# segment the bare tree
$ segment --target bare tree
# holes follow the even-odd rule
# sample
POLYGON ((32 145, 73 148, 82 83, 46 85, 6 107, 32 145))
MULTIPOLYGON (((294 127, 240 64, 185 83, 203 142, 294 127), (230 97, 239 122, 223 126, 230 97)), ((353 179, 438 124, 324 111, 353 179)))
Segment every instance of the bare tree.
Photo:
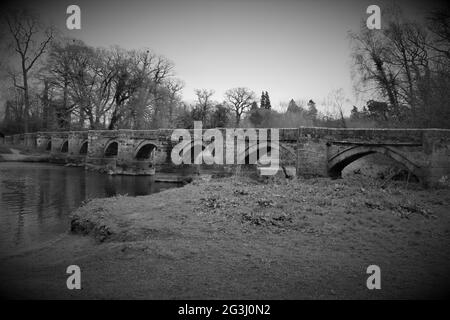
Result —
POLYGON ((114 96, 111 102, 114 105, 109 125, 109 130, 117 129, 117 125, 126 112, 126 103, 137 91, 142 85, 142 78, 137 65, 135 64, 128 51, 122 49, 116 46, 112 51, 113 60, 114 60, 112 67, 116 69, 115 77, 113 80, 113 86, 114 96))
POLYGON ((184 86, 184 82, 178 79, 169 79, 171 80, 167 81, 166 86, 168 94, 168 120, 170 125, 174 127, 174 115, 175 107, 180 104, 181 98, 181 92, 184 86))
POLYGON ((9 11, 3 17, 10 35, 11 46, 18 55, 20 59, 20 66, 21 82, 17 81, 17 77, 13 73, 13 80, 14 86, 22 90, 24 95, 24 115, 23 117, 24 131, 28 132, 29 125, 28 120, 30 109, 29 84, 29 75, 32 69, 38 60, 45 52, 53 38, 54 34, 53 29, 44 27, 38 19, 31 13, 24 10, 18 11, 9 11))
POLYGON ((370 85, 374 85, 368 89, 379 92, 383 97, 387 97, 390 103, 394 108, 398 106, 397 74, 392 65, 388 63, 389 59, 386 47, 383 41, 384 38, 381 31, 375 30, 368 30, 364 25, 360 34, 352 33, 350 36, 353 42, 353 52, 352 56, 354 61, 354 65, 356 69, 356 74, 358 75, 363 86, 370 85))
POLYGON ((255 99, 255 93, 247 88, 243 87, 239 87, 230 89, 225 92, 225 101, 230 108, 234 111, 236 120, 237 127, 240 123, 241 118, 243 113, 250 109, 252 104, 255 99))
POLYGON ((448 8, 445 10, 436 10, 431 12, 427 17, 427 23, 428 29, 433 36, 434 39, 430 43, 426 44, 440 55, 438 56, 442 56, 449 60, 450 60, 450 9, 448 8))
POLYGON ((359 33, 354 33, 350 35, 353 42, 354 75, 363 89, 370 94, 372 100, 387 103, 386 116, 380 117, 384 121, 384 125, 427 127, 431 126, 448 127, 450 116, 448 90, 450 90, 450 57, 449 53, 450 43, 450 14, 448 10, 430 12, 425 24, 405 19, 398 8, 394 6, 385 17, 385 27, 381 30, 369 30, 363 25, 359 33))
POLYGON ((344 90, 340 88, 330 92, 328 99, 329 104, 333 107, 333 118, 337 114, 341 121, 343 129, 347 127, 345 119, 343 112, 343 106, 346 99, 345 97, 344 90))
POLYGON ((197 89, 196 88, 195 93, 197 97, 197 102, 196 106, 198 118, 205 124, 207 116, 213 104, 212 97, 214 94, 214 90, 202 89, 197 89))
POLYGON ((110 88, 110 78, 108 78, 109 82, 101 78, 106 71, 102 63, 104 59, 98 56, 99 51, 87 46, 81 42, 74 42, 67 46, 65 50, 70 58, 68 67, 67 68, 69 84, 68 85, 68 93, 71 99, 77 108, 73 110, 76 116, 78 116, 80 127, 82 127, 86 117, 89 121, 92 130, 101 123, 99 117, 101 115, 99 108, 103 103, 109 99, 108 88, 110 88))
MULTIPOLYGON (((165 116, 165 108, 168 104, 168 94, 171 90, 168 90, 168 85, 173 79, 173 71, 174 65, 171 61, 164 57, 153 53, 149 50, 134 50, 129 53, 133 63, 137 68, 137 78, 140 82, 139 88, 131 101, 133 108, 130 115, 133 123, 133 128, 142 128, 143 124, 143 120, 150 123, 150 127, 156 128, 161 126, 161 122, 165 116)), ((177 91, 182 90, 179 87, 177 91)))
POLYGON ((71 72, 76 69, 74 62, 76 60, 77 48, 84 46, 83 42, 72 39, 64 39, 58 42, 53 41, 49 49, 45 65, 41 70, 41 75, 43 75, 44 89, 44 116, 48 117, 43 124, 47 126, 54 126, 56 123, 47 123, 56 120, 57 129, 70 129, 70 124, 71 116, 77 106, 73 98, 74 96, 71 92, 71 72), (54 115, 56 119, 52 119, 54 115))

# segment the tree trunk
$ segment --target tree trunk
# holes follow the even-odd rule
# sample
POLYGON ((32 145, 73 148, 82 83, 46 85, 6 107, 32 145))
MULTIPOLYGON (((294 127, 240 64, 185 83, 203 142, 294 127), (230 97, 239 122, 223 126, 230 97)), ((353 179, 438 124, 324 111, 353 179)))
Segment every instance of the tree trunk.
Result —
POLYGON ((47 130, 49 128, 50 114, 50 108, 48 90, 48 81, 45 80, 44 83, 44 88, 42 100, 43 102, 43 129, 47 130))
POLYGON ((22 64, 23 81, 24 97, 24 111, 23 118, 24 132, 28 134, 29 128, 29 101, 28 84, 27 73, 25 65, 25 61, 23 59, 22 64))
POLYGON ((239 127, 241 115, 237 110, 236 113, 236 127, 239 127))

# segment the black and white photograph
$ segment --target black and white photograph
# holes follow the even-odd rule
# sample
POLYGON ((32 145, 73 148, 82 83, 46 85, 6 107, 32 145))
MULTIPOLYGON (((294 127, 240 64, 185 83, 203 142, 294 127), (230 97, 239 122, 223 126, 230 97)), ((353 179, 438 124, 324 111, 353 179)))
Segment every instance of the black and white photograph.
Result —
POLYGON ((168 300, 167 313, 184 319, 269 317, 277 314, 276 301, 321 300, 440 300, 450 298, 450 7, 448 1, 381 0, 90 0, 14 0, 0 4, 0 299, 8 300, 168 300))

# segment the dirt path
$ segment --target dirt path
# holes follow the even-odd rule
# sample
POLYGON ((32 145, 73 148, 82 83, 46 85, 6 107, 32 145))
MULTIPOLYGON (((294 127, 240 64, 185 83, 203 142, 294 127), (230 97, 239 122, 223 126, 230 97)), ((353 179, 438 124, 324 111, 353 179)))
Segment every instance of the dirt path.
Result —
POLYGON ((73 229, 88 236, 68 234, 48 245, 0 259, 2 294, 12 297, 62 298, 236 299, 393 298, 420 298, 441 297, 450 287, 450 189, 426 190, 411 184, 407 190, 398 185, 382 189, 374 182, 320 179, 285 181, 273 184, 257 183, 250 180, 229 178, 210 182, 194 183, 185 187, 138 198, 122 197, 93 200, 76 211, 73 229), (376 291, 366 289, 366 268, 373 263, 381 267, 383 289, 376 291), (66 267, 73 264, 80 266, 82 274, 82 291, 66 290, 66 267))

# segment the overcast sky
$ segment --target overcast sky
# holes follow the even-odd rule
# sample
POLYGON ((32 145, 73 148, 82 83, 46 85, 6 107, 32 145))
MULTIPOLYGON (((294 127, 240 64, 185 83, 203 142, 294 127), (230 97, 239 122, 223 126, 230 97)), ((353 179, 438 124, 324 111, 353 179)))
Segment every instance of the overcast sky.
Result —
MULTIPOLYGON (((225 90, 239 86, 248 87, 260 95, 262 90, 268 91, 273 105, 293 99, 312 99, 319 102, 333 89, 343 88, 350 100, 346 109, 350 109, 353 103, 360 105, 353 93, 350 72, 350 48, 347 34, 349 30, 358 31, 362 19, 367 19, 366 9, 371 4, 378 4, 382 11, 391 1, 346 0, 342 1, 322 0, 299 1, 291 0, 165 0, 91 1, 82 0, 36 1, 33 5, 42 18, 53 23, 71 37, 78 38, 93 46, 105 46, 118 45, 125 48, 149 48, 175 62, 175 74, 186 84, 182 95, 186 101, 194 100, 194 88, 206 88, 215 90, 215 100, 222 101, 225 90), (69 4, 77 4, 81 7, 82 30, 67 30, 65 26, 67 16, 66 9, 69 4)), ((434 1, 397 1, 404 10, 412 16, 430 9, 434 1)))

